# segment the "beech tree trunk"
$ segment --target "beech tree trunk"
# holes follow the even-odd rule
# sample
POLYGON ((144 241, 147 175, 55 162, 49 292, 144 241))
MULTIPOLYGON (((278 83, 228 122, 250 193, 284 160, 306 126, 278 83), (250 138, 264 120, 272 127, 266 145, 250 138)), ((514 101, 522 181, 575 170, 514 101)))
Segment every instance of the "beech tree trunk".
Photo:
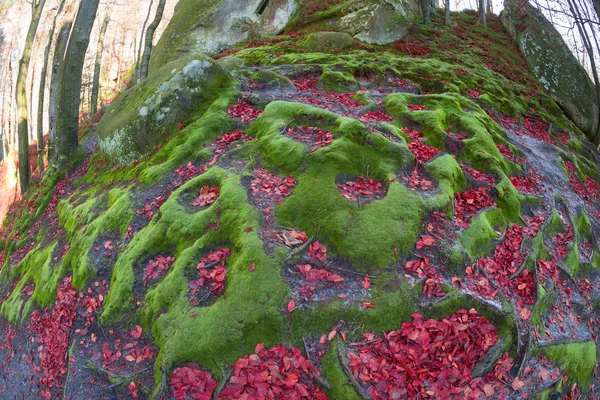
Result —
POLYGON ((72 27, 72 22, 66 22, 61 28, 56 43, 52 63, 52 69, 49 96, 48 116, 49 124, 49 137, 48 160, 53 160, 57 149, 56 137, 56 127, 57 101, 60 73, 63 62, 69 35, 72 27))
POLYGON ((81 98, 81 88, 83 67, 92 29, 98 8, 99 0, 82 0, 80 4, 60 72, 57 100, 56 139, 57 147, 55 156, 60 165, 62 160, 75 152, 78 145, 78 121, 81 98))
POLYGON ((449 26, 451 25, 450 8, 450 0, 445 0, 445 25, 449 26))
POLYGON ((486 0, 479 0, 479 11, 478 9, 479 15, 479 23, 484 26, 486 26, 486 0))
POLYGON ((152 45, 155 32, 162 19, 166 2, 166 0, 159 0, 159 1, 154 19, 148 27, 145 38, 144 52, 142 58, 140 70, 140 80, 145 79, 148 75, 148 70, 152 49, 152 45))
POLYGON ((106 13, 105 18, 100 29, 96 55, 95 60, 94 74, 93 78, 91 94, 90 107, 90 117, 96 114, 97 110, 98 98, 100 87, 100 80, 102 64, 102 58, 104 47, 104 40, 106 33, 107 28, 110 21, 110 10, 107 10, 106 13))
POLYGON ((146 30, 146 27, 150 18, 152 7, 154 0, 151 0, 148 8, 148 12, 145 20, 142 26, 139 44, 139 49, 138 47, 136 58, 136 64, 134 72, 133 82, 134 86, 140 79, 140 68, 142 53, 142 48, 144 41, 144 34, 146 30))
POLYGON ((44 108, 46 85, 48 71, 48 67, 50 60, 50 52, 55 34, 57 21, 63 10, 66 0, 61 0, 61 1, 54 17, 50 32, 49 31, 48 41, 44 53, 38 98, 37 122, 38 158, 38 169, 42 171, 45 150, 44 141, 44 131, 43 127, 44 115, 44 108))
POLYGON ((19 164, 19 178, 21 193, 25 192, 29 186, 30 182, 29 138, 28 120, 29 116, 28 109, 26 87, 26 83, 33 44, 43 8, 46 0, 37 0, 32 3, 32 17, 27 34, 23 51, 22 56, 19 62, 19 68, 17 76, 16 89, 17 122, 18 132, 19 164))
POLYGON ((423 23, 426 24, 430 24, 431 22, 431 4, 430 0, 421 0, 420 4, 421 4, 423 19, 423 23))

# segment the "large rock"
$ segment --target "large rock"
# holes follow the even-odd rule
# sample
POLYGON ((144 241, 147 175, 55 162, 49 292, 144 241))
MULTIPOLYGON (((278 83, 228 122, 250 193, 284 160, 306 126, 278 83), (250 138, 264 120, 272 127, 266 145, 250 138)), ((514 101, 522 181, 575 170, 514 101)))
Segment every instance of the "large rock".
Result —
POLYGON ((330 6, 327 10, 312 14, 305 11, 304 7, 300 7, 297 14, 293 20, 292 25, 285 29, 294 30, 298 27, 313 26, 322 30, 334 30, 346 33, 363 42, 384 45, 400 40, 408 34, 408 23, 404 23, 402 17, 408 17, 410 13, 418 8, 417 4, 413 2, 404 2, 400 0, 355 0, 344 2, 338 5, 330 6))
POLYGON ((527 3, 518 13, 510 12, 511 8, 506 8, 501 15, 503 23, 513 38, 517 43, 530 69, 551 96, 582 131, 596 144, 600 144, 599 123, 599 108, 595 88, 587 73, 570 51, 559 33, 538 9, 527 3))
POLYGON ((282 31, 296 7, 296 2, 292 0, 250 0, 241 2, 236 0, 182 0, 177 5, 174 16, 153 52, 150 64, 150 71, 156 70, 168 62, 187 54, 201 52, 209 55, 213 55, 229 48, 255 35, 262 36, 275 35, 282 31))
POLYGON ((104 156, 114 163, 122 165, 130 164, 135 160, 146 154, 177 129, 178 124, 186 119, 203 104, 213 101, 218 97, 220 91, 232 82, 232 76, 209 57, 199 54, 195 54, 168 64, 153 73, 146 79, 120 96, 112 103, 99 123, 97 130, 101 150, 104 156))

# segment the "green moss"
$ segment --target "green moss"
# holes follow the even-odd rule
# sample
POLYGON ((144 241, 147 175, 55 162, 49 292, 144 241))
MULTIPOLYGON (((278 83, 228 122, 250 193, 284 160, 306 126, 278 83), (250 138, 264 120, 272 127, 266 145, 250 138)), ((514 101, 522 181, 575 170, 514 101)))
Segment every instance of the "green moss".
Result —
POLYGON ((493 250, 495 244, 494 240, 499 238, 502 230, 506 229, 506 220, 501 210, 494 208, 490 210, 482 212, 477 216, 471 220, 470 226, 460 235, 459 239, 465 250, 470 260, 473 261, 493 250))
POLYGON ((498 197, 496 202, 507 219, 513 222, 517 222, 520 221, 521 213, 521 204, 520 200, 522 197, 505 174, 500 173, 501 178, 499 182, 495 187, 498 193, 498 197))
POLYGON ((50 265, 54 249, 56 248, 57 243, 56 241, 51 244, 42 250, 38 248, 32 251, 24 258, 11 275, 21 278, 8 298, 2 304, 0 308, 0 312, 12 325, 23 321, 29 314, 33 307, 34 303, 36 303, 43 307, 50 305, 55 298, 59 280, 64 275, 64 268, 52 268, 50 265), (33 295, 25 302, 22 298, 22 289, 30 282, 35 284, 35 289, 33 295))
POLYGON ((342 92, 340 93, 354 92, 358 90, 359 86, 354 77, 350 74, 346 72, 334 71, 330 69, 325 69, 317 82, 317 87, 322 90, 329 92, 342 92))
POLYGON ((568 386, 576 382, 580 388, 587 392, 596 366, 596 346, 594 341, 564 344, 541 348, 542 353, 549 359, 559 364, 561 368, 569 377, 568 386))
POLYGON ((201 54, 194 54, 172 62, 157 70, 141 82, 118 97, 107 109, 96 130, 103 155, 112 162, 122 165, 130 164, 135 160, 146 154, 171 135, 176 132, 180 123, 194 121, 208 109, 214 101, 236 85, 231 76, 212 60, 201 54))
POLYGON ((425 165, 425 167, 430 176, 438 182, 438 186, 442 193, 431 200, 431 208, 442 208, 452 204, 455 193, 461 191, 466 185, 466 179, 463 170, 451 154, 446 154, 432 160, 425 165))
POLYGON ((338 346, 342 346, 340 342, 336 341, 334 345, 330 347, 328 352, 321 361, 321 369, 332 389, 327 393, 331 398, 353 400, 360 400, 360 397, 353 388, 342 368, 337 353, 338 346))

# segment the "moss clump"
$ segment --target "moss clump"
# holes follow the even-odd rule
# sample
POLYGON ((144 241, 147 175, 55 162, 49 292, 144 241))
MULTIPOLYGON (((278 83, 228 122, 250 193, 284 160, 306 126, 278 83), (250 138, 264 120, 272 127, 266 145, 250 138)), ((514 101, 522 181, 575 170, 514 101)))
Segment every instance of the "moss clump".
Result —
POLYGON ((315 32, 310 34, 298 43, 299 47, 307 50, 310 52, 326 52, 343 50, 353 46, 354 39, 349 34, 338 32, 315 32))
POLYGON ((466 179, 463 171, 452 155, 445 154, 428 162, 425 167, 430 176, 438 182, 438 186, 442 193, 431 200, 431 208, 442 208, 452 205, 455 193, 461 191, 466 185, 466 179))
POLYGON ((317 82, 317 86, 318 88, 327 92, 339 92, 344 93, 355 92, 360 88, 354 77, 350 74, 346 72, 337 71, 326 69, 322 74, 317 82))
POLYGON ((480 257, 490 252, 494 247, 494 240, 499 238, 502 230, 506 229, 506 220, 504 215, 499 208, 494 208, 490 210, 482 212, 479 215, 472 219, 469 228, 462 233, 459 239, 465 250, 470 260, 474 261, 480 257))
POLYGON ((580 388, 587 392, 596 366, 596 345, 594 341, 586 341, 588 342, 564 344, 549 346, 540 350, 550 360, 558 363, 563 371, 569 376, 569 385, 576 382, 580 388))

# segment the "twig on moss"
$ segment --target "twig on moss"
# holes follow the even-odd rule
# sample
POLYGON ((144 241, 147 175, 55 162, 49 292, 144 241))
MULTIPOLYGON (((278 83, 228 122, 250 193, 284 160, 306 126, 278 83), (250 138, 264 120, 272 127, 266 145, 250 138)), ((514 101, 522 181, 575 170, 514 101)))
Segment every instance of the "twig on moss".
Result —
POLYGON ((346 354, 346 346, 342 343, 338 337, 336 344, 337 348, 337 352, 338 358, 342 368, 348 379, 362 400, 373 400, 370 396, 362 386, 356 379, 352 374, 348 366, 348 362, 346 354))
POLYGON ((217 400, 219 397, 221 393, 225 388, 227 384, 233 373, 233 369, 227 366, 223 367, 215 361, 214 360, 215 364, 220 368, 222 378, 219 386, 213 393, 212 399, 217 400))
MULTIPOLYGON (((316 382, 323 387, 331 391, 331 387, 328 381, 321 375, 319 370, 319 375, 315 374, 313 374, 313 376, 316 382)), ((316 367, 317 363, 315 357, 314 358, 310 351, 310 346, 307 342, 305 337, 302 338, 306 354, 309 361, 316 367)))
POLYGON ((284 260, 284 263, 288 261, 297 255, 303 252, 312 242, 315 239, 316 235, 310 238, 301 246, 292 251, 284 260))

